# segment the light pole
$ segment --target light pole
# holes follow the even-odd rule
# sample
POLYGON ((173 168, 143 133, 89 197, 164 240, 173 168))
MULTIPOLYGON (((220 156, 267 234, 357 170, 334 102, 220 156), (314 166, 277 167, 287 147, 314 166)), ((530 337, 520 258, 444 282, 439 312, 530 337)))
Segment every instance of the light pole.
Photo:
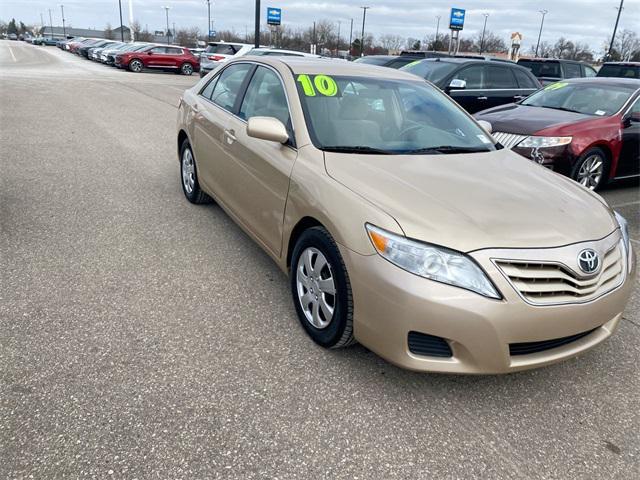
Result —
POLYGON ((362 27, 361 46, 360 44, 361 48, 360 57, 364 56, 364 39, 365 29, 366 11, 371 7, 367 6, 362 6, 364 7, 359 7, 363 9, 363 20, 362 27))
POLYGON ((623 7, 623 1, 625 0, 621 0, 616 20, 612 37, 611 41, 607 55, 607 60, 609 60, 613 49, 615 38, 620 17, 623 7))
POLYGON ((541 10, 538 12, 542 14, 542 17, 541 22, 538 39, 535 52, 535 57, 537 58, 538 57, 538 53, 543 26, 545 17, 548 12, 548 10, 541 10))
POLYGON ((338 31, 336 45, 336 56, 339 56, 340 38, 341 21, 338 21, 338 31))
POLYGON ((212 31, 211 24, 211 11, 210 0, 206 0, 208 9, 208 39, 210 43, 211 41, 211 29, 212 31))
POLYGON ((168 6, 164 6, 161 8, 165 9, 166 15, 166 32, 167 42, 168 46, 170 44, 169 37, 170 33, 169 26, 169 9, 172 8, 168 6))
POLYGON ((353 26, 353 19, 354 18, 350 19, 350 28, 349 45, 348 50, 349 54, 348 54, 350 59, 351 57, 352 42, 353 26))
POLYGON ((122 13, 122 9, 121 0, 117 0, 119 1, 119 10, 120 24, 121 36, 121 40, 124 44, 124 35, 123 26, 122 13))
POLYGON ((436 32, 435 41, 433 50, 436 51, 437 51, 439 34, 439 25, 441 17, 439 14, 438 16, 436 16, 437 21, 436 32))
POLYGON ((48 9, 50 20, 50 30, 51 36, 53 39, 53 29, 52 18, 52 14, 51 9, 48 9))
POLYGON ((256 0, 255 5, 255 27, 254 44, 255 48, 259 48, 260 44, 260 0, 256 0))
POLYGON ((60 5, 62 16, 63 33, 65 40, 66 38, 66 30, 65 21, 64 10, 64 6, 65 5, 61 4, 60 5))
POLYGON ((481 40, 480 47, 480 56, 483 52, 484 43, 485 33, 486 29, 487 21, 489 15, 488 13, 484 13, 483 15, 485 18, 484 23, 481 40))

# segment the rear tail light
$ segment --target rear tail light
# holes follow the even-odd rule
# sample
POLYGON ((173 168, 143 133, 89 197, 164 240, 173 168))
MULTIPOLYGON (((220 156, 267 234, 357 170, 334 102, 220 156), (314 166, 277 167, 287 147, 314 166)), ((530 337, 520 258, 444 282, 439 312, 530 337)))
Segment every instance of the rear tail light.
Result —
POLYGON ((225 57, 224 56, 214 55, 210 55, 206 57, 210 60, 216 61, 220 61, 225 59, 225 57))

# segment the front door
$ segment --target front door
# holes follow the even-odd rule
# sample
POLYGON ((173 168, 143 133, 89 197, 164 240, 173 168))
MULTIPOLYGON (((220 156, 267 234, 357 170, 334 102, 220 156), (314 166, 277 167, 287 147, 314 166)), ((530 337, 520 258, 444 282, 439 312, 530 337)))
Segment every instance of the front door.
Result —
POLYGON ((262 244, 276 255, 280 255, 281 251, 284 210, 288 192, 290 175, 297 156, 286 94, 279 76, 274 70, 263 66, 258 66, 253 75, 239 109, 238 116, 231 118, 225 138, 225 145, 229 153, 229 163, 226 178, 233 189, 234 211, 249 230, 253 232, 262 244), (254 116, 271 117, 278 119, 286 126, 290 136, 290 142, 285 145, 279 143, 257 139, 247 135, 247 120, 254 116))

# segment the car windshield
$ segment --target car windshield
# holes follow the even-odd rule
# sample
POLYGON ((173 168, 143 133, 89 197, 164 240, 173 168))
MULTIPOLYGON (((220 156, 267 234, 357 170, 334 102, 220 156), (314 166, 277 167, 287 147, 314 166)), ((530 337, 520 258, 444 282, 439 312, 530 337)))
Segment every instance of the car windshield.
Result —
POLYGON ((433 154, 483 152, 495 150, 495 146, 490 137, 451 100, 437 89, 423 82, 362 77, 315 75, 300 74, 296 76, 298 89, 310 135, 315 146, 323 150, 350 153, 409 154, 433 154))
POLYGON ((609 116, 617 112, 625 103, 634 91, 634 87, 630 87, 607 85, 600 85, 581 83, 558 82, 554 83, 535 93, 523 101, 523 105, 556 109, 597 116, 609 116))
POLYGON ((417 60, 399 69, 417 75, 430 81, 436 83, 448 76, 458 65, 455 63, 429 60, 417 60))
POLYGON ((518 64, 531 70, 535 77, 551 77, 562 78, 562 75, 559 62, 538 61, 520 60, 518 64))

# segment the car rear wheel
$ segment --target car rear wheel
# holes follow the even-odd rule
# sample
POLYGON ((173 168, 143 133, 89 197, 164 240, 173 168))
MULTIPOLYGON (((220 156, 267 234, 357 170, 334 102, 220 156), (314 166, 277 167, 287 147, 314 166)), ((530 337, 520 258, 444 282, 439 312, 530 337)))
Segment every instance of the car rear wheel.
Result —
POLYGON ((133 59, 129 64, 129 70, 135 73, 138 73, 142 71, 143 67, 143 65, 141 61, 137 59, 133 59))
POLYGON ((194 71, 193 66, 189 63, 184 63, 181 67, 180 72, 184 75, 190 76, 193 72, 194 71))
POLYGON ((314 342, 326 348, 337 348, 349 346, 355 343, 353 332, 353 306, 351 290, 348 274, 345 265, 335 242, 329 233, 323 227, 313 227, 302 233, 294 248, 291 263, 291 290, 297 315, 304 329, 314 342))
POLYGON ((182 144, 180 152, 181 180, 183 191, 185 196, 189 202, 196 204, 210 203, 211 199, 200 187, 198 180, 196 164, 195 158, 191 147, 188 140, 185 140, 182 144))
POLYGON ((607 157, 603 150, 596 147, 588 150, 582 155, 574 167, 572 177, 576 181, 585 187, 591 190, 596 190, 605 185, 607 181, 609 165, 607 157))

